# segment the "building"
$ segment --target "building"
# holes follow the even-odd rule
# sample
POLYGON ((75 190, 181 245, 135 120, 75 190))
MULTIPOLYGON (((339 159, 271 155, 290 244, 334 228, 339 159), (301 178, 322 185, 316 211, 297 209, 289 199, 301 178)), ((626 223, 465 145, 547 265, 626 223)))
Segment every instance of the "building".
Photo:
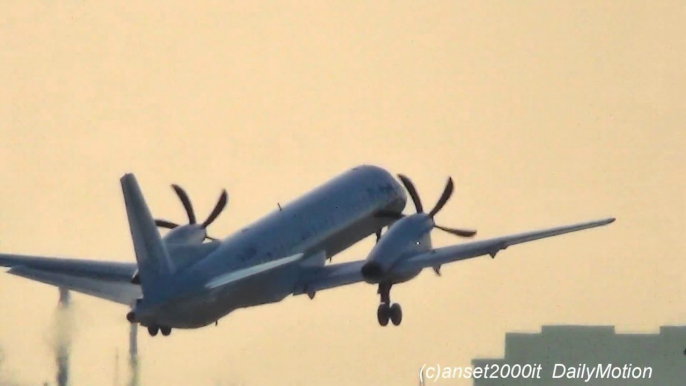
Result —
POLYGON ((503 359, 476 359, 471 362, 474 369, 481 367, 489 377, 473 380, 474 386, 534 386, 543 385, 570 386, 574 385, 605 386, 686 386, 686 327, 661 327, 659 334, 617 334, 614 327, 568 326, 543 326, 541 333, 507 333, 505 340, 505 354, 503 359), (491 378, 498 374, 500 378, 491 378))

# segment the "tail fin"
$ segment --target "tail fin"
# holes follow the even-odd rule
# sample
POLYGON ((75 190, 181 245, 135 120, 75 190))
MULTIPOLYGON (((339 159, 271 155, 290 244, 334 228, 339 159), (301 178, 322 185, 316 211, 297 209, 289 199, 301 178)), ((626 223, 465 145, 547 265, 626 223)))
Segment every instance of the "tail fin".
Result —
POLYGON ((140 188, 134 175, 129 173, 124 175, 121 179, 122 190, 124 196, 128 219, 138 266, 142 289, 144 297, 148 298, 155 297, 157 284, 174 273, 174 267, 142 194, 140 188))

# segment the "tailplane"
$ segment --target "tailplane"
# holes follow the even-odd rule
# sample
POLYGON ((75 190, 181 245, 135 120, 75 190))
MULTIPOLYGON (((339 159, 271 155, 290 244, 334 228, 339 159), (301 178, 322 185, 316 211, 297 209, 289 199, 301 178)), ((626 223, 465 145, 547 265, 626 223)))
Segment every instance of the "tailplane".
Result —
POLYGON ((160 296, 157 292, 166 279, 174 273, 174 266, 157 228, 134 175, 129 173, 121 177, 121 182, 133 244, 135 251, 143 294, 145 298, 156 298, 160 296))

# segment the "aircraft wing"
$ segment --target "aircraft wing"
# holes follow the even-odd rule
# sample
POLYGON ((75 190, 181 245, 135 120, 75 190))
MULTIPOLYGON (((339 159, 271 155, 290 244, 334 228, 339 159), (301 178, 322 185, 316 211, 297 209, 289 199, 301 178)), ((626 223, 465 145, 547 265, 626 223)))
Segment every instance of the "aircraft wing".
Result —
MULTIPOLYGON (((487 255, 494 257, 500 251, 514 245, 591 228, 607 225, 615 221, 614 217, 601 220, 588 222, 505 236, 479 241, 475 241, 452 246, 433 249, 427 252, 420 253, 399 262, 392 268, 393 272, 404 273, 430 267, 438 267, 444 264, 487 255)), ((306 293, 311 294, 315 292, 359 282, 364 280, 361 273, 361 267, 366 261, 362 260, 348 263, 336 264, 322 267, 310 273, 294 291, 294 295, 306 293)))
POLYGON ((309 273, 304 275, 304 278, 294 291, 293 295, 299 295, 307 293, 311 296, 316 292, 323 290, 329 289, 352 284, 363 281, 364 279, 361 273, 361 269, 366 260, 360 260, 358 261, 334 264, 318 268, 313 268, 309 273))
POLYGON ((284 266, 294 263, 302 259, 304 255, 302 252, 294 255, 272 261, 238 270, 230 272, 215 278, 205 285, 206 288, 211 290, 237 282, 245 279, 263 274, 284 266))
POLYGON ((134 263, 96 261, 7 254, 0 254, 0 267, 10 268, 8 273, 33 280, 97 297, 130 306, 141 296, 140 287, 131 283, 131 279, 138 266, 134 263))

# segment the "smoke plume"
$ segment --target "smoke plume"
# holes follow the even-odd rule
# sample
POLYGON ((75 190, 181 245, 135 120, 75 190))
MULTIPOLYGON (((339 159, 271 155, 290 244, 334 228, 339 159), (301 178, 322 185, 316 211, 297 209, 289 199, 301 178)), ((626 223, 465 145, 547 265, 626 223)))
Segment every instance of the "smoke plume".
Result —
POLYGON ((130 379, 129 386, 139 386, 139 362, 137 340, 137 331, 138 325, 133 323, 130 325, 129 344, 129 364, 131 377, 130 379))
POLYGON ((57 368, 56 381, 58 386, 67 386, 69 383, 69 361, 71 354, 71 345, 74 327, 74 322, 72 313, 70 307, 71 300, 69 291, 60 287, 60 297, 58 306, 55 315, 53 329, 53 347, 57 368))

